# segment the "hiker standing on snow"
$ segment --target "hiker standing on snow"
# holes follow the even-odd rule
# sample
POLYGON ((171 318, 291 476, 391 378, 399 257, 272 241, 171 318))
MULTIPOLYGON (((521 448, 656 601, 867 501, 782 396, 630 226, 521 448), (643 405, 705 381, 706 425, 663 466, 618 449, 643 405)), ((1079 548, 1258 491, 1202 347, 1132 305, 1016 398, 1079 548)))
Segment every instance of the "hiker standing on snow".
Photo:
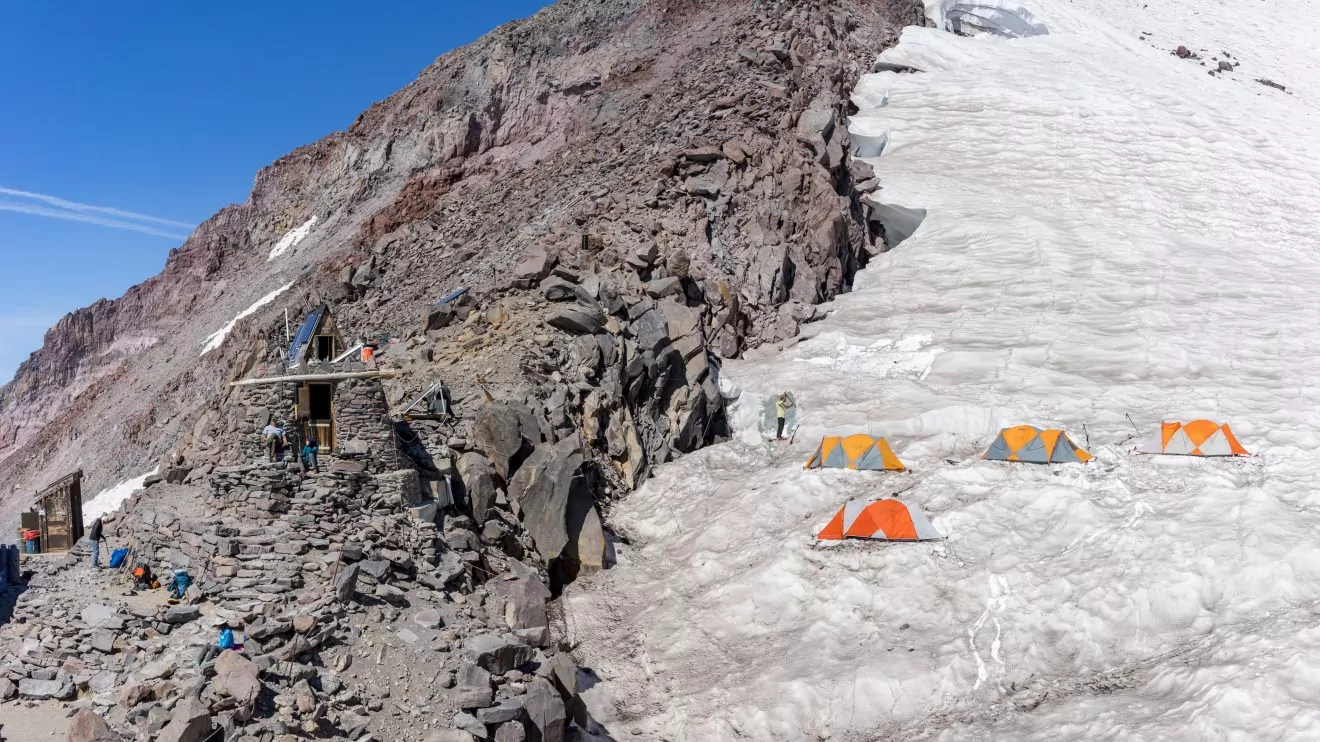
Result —
POLYGON ((776 401, 777 428, 776 439, 782 440, 785 429, 787 412, 795 406, 794 402, 788 392, 783 392, 776 401))
POLYGON ((90 543, 91 551, 91 563, 93 568, 100 568, 99 562, 100 544, 102 537, 102 532, 103 526, 102 519, 99 517, 93 521, 88 530, 87 535, 90 543))
POLYGON ((285 436, 285 431, 272 421, 263 429, 262 434, 265 440, 270 462, 275 462, 285 436))

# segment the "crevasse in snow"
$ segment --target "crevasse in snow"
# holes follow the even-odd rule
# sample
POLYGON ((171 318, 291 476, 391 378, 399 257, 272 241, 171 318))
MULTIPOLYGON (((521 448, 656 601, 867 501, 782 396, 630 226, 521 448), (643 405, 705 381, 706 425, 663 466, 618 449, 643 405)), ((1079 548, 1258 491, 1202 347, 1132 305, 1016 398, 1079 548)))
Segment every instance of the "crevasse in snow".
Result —
MULTIPOLYGON (((1319 344, 1320 126, 1307 95, 1287 96, 1255 84, 1249 68, 1221 78, 1138 39, 1142 4, 1040 2, 1051 35, 1022 39, 964 38, 932 29, 910 28, 882 60, 923 72, 867 75, 856 90, 856 130, 888 137, 883 154, 871 160, 882 183, 877 201, 928 212, 908 240, 874 261, 806 340, 780 353, 725 365, 723 390, 763 398, 792 388, 806 413, 794 445, 751 443, 746 435, 670 463, 611 514, 632 543, 619 545, 619 566, 569 590, 565 615, 582 659, 606 680, 587 692, 593 711, 617 734, 669 740, 1155 740, 1320 739, 1320 496, 1313 484, 1320 462, 1320 391, 1312 381, 1319 344), (891 495, 919 504, 947 539, 937 544, 812 543, 812 536, 847 498, 891 495), (980 461, 998 428, 1016 423, 1061 428, 1098 458, 1087 465, 1038 466, 980 461), (1162 419, 1228 421, 1254 458, 1219 460, 1134 455, 1162 419), (823 433, 857 431, 887 436, 910 473, 803 471, 801 466, 823 433)), ((1310 56, 1290 64, 1274 48, 1296 48, 1315 25, 1303 6, 1276 6, 1262 34, 1259 3, 1229 0, 1211 5, 1181 3, 1187 34, 1235 44, 1234 54, 1292 85, 1320 83, 1310 56)), ((1151 0, 1151 18, 1178 21, 1178 3, 1151 0)))

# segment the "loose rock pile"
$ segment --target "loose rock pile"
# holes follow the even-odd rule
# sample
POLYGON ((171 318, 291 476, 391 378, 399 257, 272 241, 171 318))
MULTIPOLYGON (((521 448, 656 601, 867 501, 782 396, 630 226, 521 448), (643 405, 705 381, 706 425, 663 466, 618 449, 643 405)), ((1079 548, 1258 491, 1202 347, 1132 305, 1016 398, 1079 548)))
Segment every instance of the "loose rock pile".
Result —
MULTIPOLYGON (((133 592, 127 571, 90 571, 84 553, 27 560, 37 571, 17 604, 14 622, 2 629, 0 696, 27 702, 74 701, 79 734, 100 733, 103 738, 200 742, 221 727, 226 739, 503 740, 588 738, 594 726, 577 697, 579 668, 554 642, 546 576, 507 553, 534 554, 504 502, 486 501, 483 523, 500 522, 503 527, 479 529, 472 518, 449 511, 440 524, 416 517, 417 472, 409 469, 371 475, 371 462, 325 457, 321 475, 302 478, 290 464, 263 462, 214 469, 208 492, 160 483, 137 494, 106 524, 107 539, 132 547, 131 564, 144 560, 160 572, 179 566, 196 580, 179 605, 167 605, 161 591, 133 592), (227 651, 201 667, 196 663, 222 620, 241 627, 242 653, 227 651), (205 517, 189 517, 168 507, 184 492, 203 499, 205 517)), ((473 475, 471 491, 494 488, 473 475)))

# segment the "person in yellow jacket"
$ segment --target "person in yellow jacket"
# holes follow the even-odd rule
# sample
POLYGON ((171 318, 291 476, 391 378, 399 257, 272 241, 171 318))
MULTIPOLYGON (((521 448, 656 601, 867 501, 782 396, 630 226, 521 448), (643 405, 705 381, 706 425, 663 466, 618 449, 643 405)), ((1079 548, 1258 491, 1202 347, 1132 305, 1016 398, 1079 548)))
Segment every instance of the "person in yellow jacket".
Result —
POLYGON ((793 408, 795 404, 788 392, 783 392, 776 400, 777 429, 776 440, 782 440, 786 424, 786 417, 789 409, 793 408))

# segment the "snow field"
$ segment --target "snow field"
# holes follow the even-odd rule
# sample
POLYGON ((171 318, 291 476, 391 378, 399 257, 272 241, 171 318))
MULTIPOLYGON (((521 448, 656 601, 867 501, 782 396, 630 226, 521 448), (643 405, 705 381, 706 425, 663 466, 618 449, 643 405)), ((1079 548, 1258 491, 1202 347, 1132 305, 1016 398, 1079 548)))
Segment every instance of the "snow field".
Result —
MULTIPOLYGON (((928 212, 915 234, 871 265, 805 341, 781 353, 725 365, 725 392, 740 388, 752 408, 783 389, 793 389, 805 414, 795 445, 765 444, 751 434, 669 464, 611 514, 628 539, 616 568, 569 592, 567 608, 582 658, 606 679, 589 693, 594 711, 616 735, 665 740, 1089 739, 1240 740, 1320 738, 1320 567, 1316 367, 1320 272, 1320 128, 1304 98, 1276 95, 1250 81, 1221 79, 1134 38, 1132 8, 1089 1, 1039 3, 1051 35, 1005 42, 912 27, 881 60, 924 71, 867 75, 857 87, 855 130, 888 143, 872 162, 882 183, 877 201, 928 212), (812 544, 812 536, 848 498, 892 495, 921 506, 948 540, 934 544, 812 544), (1132 455, 1163 420, 1204 418, 1230 423, 1253 459, 1216 460, 1132 455), (999 427, 1022 423, 1061 428, 1098 458, 1087 465, 1037 466, 980 461, 999 427), (911 471, 900 474, 800 469, 826 432, 884 434, 911 471)), ((1257 28, 1260 4, 1230 0, 1197 8, 1189 29, 1257 28)), ((1275 11, 1273 35, 1284 49, 1312 24, 1305 5, 1275 11)), ((1230 51, 1274 59, 1251 32, 1230 51)), ((1289 71, 1299 81, 1311 74, 1309 58, 1289 71)))

